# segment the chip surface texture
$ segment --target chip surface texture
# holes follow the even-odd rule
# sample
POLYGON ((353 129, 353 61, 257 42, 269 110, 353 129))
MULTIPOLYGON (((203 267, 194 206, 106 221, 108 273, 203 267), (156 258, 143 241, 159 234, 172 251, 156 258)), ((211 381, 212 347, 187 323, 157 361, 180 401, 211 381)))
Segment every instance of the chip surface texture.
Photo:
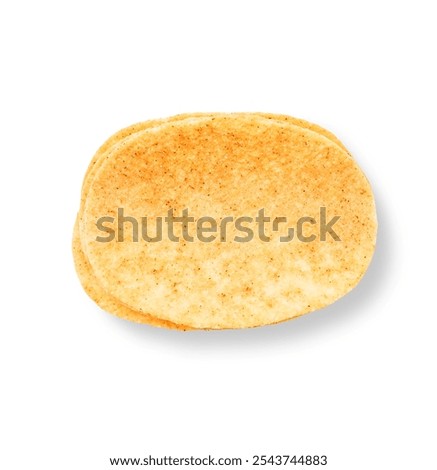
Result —
POLYGON ((73 250, 78 273, 86 291, 102 308, 128 319, 163 327, 181 329, 221 329, 254 327, 285 321, 329 305, 350 291, 363 276, 371 260, 375 246, 377 225, 373 194, 369 183, 355 161, 336 137, 319 127, 293 118, 255 113, 217 114, 187 115, 135 125, 109 139, 95 156, 84 181, 81 206, 75 230, 73 250))

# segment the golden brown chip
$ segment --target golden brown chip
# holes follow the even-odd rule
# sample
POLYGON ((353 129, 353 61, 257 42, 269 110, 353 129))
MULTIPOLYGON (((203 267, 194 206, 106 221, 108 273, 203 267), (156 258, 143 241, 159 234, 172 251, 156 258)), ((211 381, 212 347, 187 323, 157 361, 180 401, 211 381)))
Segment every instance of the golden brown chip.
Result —
POLYGON ((318 133, 289 124, 250 115, 228 115, 210 119, 194 118, 162 125, 154 131, 141 131, 123 140, 99 166, 91 183, 85 205, 81 230, 81 239, 94 273, 106 292, 134 310, 165 320, 198 328, 238 328, 279 322, 328 305, 346 293, 359 281, 370 261, 375 243, 376 221, 373 197, 368 182, 353 160, 337 145, 318 133), (179 216, 185 208, 195 220, 207 215, 220 222, 227 216, 255 218, 262 208, 271 219, 287 217, 289 224, 298 224, 302 217, 317 221, 315 226, 306 221, 306 232, 301 238, 308 237, 312 228, 319 230, 317 240, 279 242, 278 237, 266 242, 257 237, 246 243, 235 242, 236 227, 232 227, 226 240, 215 239, 212 243, 183 241, 178 243, 165 239, 159 242, 132 241, 128 234, 124 242, 98 243, 97 219, 106 216, 115 217, 119 208, 138 221, 147 216, 151 225, 170 208, 179 216), (341 240, 321 237, 322 218, 341 217, 334 226, 341 240))

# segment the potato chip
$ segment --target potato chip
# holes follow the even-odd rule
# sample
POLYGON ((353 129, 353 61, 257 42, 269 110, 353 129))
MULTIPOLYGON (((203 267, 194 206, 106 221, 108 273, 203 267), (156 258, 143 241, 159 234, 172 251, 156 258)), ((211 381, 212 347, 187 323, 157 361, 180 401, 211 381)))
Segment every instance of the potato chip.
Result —
POLYGON ((346 151, 320 133, 272 118, 268 119, 259 115, 240 114, 189 118, 165 122, 152 129, 140 130, 109 147, 108 155, 96 158, 92 179, 88 180, 80 229, 80 238, 95 278, 106 294, 139 314, 194 328, 237 328, 258 326, 286 320, 330 304, 354 287, 365 271, 373 253, 376 235, 376 217, 372 192, 364 175, 346 151), (195 236, 177 242, 165 238, 158 242, 126 236, 123 241, 112 240, 106 243, 97 240, 102 234, 96 224, 103 217, 118 217, 122 208, 125 220, 148 220, 151 225, 172 210, 176 218, 188 211, 190 220, 211 219, 221 226, 224 219, 252 219, 254 232, 259 235, 243 242, 239 241, 248 232, 229 222, 229 233, 217 233, 213 242, 205 242, 195 236), (287 220, 286 233, 279 236, 273 224, 268 235, 260 233, 261 212, 268 222, 287 220), (298 237, 287 241, 289 230, 296 230, 298 237))

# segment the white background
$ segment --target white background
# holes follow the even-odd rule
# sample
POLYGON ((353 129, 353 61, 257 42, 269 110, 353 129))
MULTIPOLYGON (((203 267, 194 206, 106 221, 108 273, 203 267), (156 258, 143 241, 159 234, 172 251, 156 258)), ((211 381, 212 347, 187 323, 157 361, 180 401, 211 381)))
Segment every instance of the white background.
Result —
POLYGON ((436 469, 436 255, 436 61, 437 31, 432 1, 263 1, 159 1, 149 2, 3 2, 0 8, 1 218, 1 310, 0 467, 6 469, 109 469, 109 457, 180 456, 235 456, 250 459, 253 454, 327 454, 329 469, 436 469), (379 218, 379 236, 375 258, 364 280, 352 293, 330 307, 286 324, 245 331, 181 333, 132 324, 104 313, 84 294, 74 271, 70 245, 83 175, 95 150, 114 131, 141 120, 197 111, 259 111, 284 113, 314 121, 336 133, 350 149, 374 186, 379 218))

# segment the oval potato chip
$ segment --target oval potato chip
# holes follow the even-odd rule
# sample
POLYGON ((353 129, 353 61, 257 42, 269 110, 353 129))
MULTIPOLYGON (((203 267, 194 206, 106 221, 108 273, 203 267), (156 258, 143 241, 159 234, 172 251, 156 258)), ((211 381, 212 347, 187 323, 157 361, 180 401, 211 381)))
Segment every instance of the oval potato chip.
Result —
POLYGON ((98 167, 85 200, 80 237, 94 274, 105 291, 127 307, 162 320, 195 328, 239 328, 274 323, 295 317, 329 304, 349 291, 359 280, 369 264, 374 248, 376 233, 376 217, 372 192, 366 179, 352 158, 334 142, 316 132, 290 124, 246 114, 242 115, 217 116, 212 119, 193 118, 162 124, 154 132, 140 131, 124 139, 98 167), (246 243, 236 243, 236 227, 231 228, 231 233, 207 243, 197 240, 176 242, 166 239, 156 243, 128 238, 124 241, 98 242, 97 219, 116 215, 121 207, 128 216, 138 221, 147 216, 152 221, 165 216, 170 207, 178 216, 187 208, 193 218, 210 217, 221 223, 225 217, 259 217, 261 210, 273 220, 286 219, 293 225, 306 218, 319 232, 315 240, 303 232, 299 238, 282 243, 272 232, 268 241, 256 237, 246 243), (332 220, 336 223, 336 233, 332 228, 332 220))

